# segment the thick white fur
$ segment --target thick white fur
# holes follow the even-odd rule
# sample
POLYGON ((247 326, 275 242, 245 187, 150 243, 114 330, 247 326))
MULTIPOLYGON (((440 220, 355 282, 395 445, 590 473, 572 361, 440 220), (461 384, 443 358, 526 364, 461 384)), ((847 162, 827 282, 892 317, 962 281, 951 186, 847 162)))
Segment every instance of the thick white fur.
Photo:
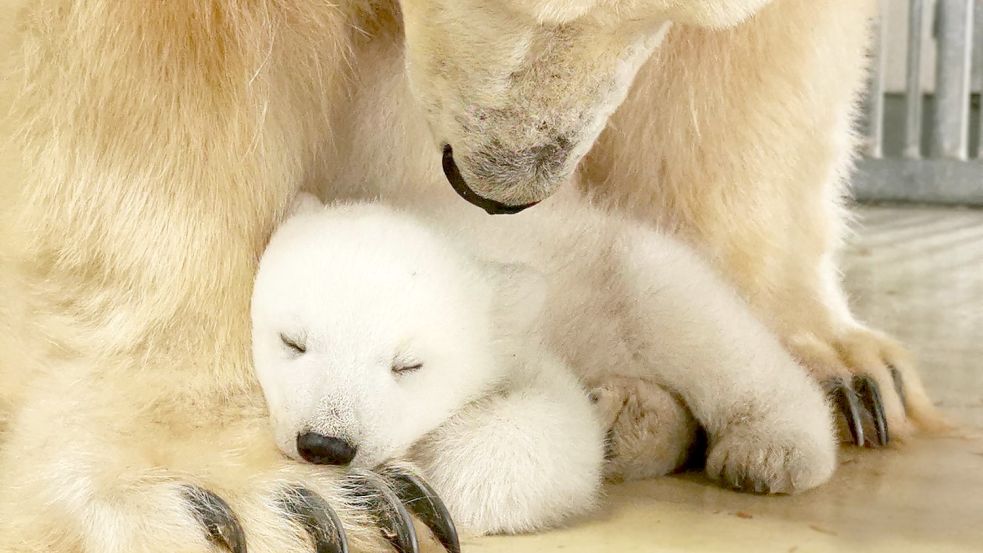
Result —
POLYGON ((267 398, 277 443, 284 452, 297 459, 296 437, 307 430, 343 439, 358 449, 352 466, 370 468, 407 455, 413 445, 426 476, 447 502, 458 524, 469 533, 524 532, 549 526, 593 506, 600 486, 604 430, 584 391, 569 369, 547 351, 532 332, 542 304, 543 287, 517 282, 507 269, 471 260, 461 250, 412 219, 379 206, 366 205, 299 213, 277 231, 261 262, 253 297, 253 343, 257 373, 267 398), (301 355, 283 343, 282 336, 305 346, 301 355), (396 374, 394 368, 422 364, 422 369, 396 374))
POLYGON ((572 375, 564 362, 536 347, 531 351, 521 348, 516 354, 523 364, 519 373, 506 383, 508 388, 465 407, 421 441, 411 452, 411 457, 446 500, 457 522, 466 528, 488 531, 526 532, 545 528, 570 521, 571 517, 589 512, 598 503, 603 468, 605 428, 598 413, 592 409, 582 384, 572 375))
MULTIPOLYGON (((0 426, 0 550, 7 552, 206 551, 210 548, 167 486, 192 480, 225 496, 244 519, 252 553, 308 551, 309 545, 269 507, 272 489, 286 481, 302 482, 338 502, 333 476, 284 458, 275 448, 250 360, 248 306, 257 259, 294 193, 345 174, 350 189, 329 190, 325 197, 402 184, 407 196, 450 193, 438 177, 439 140, 463 134, 436 111, 409 126, 399 117, 375 120, 409 101, 383 78, 409 72, 418 86, 415 105, 453 93, 473 90, 471 74, 429 82, 426 48, 437 40, 471 58, 449 60, 491 76, 488 103, 521 115, 514 136, 524 137, 541 122, 569 120, 555 106, 614 108, 619 96, 628 96, 582 165, 593 191, 603 182, 609 198, 682 233, 704 249, 789 347, 819 376, 871 371, 882 384, 893 431, 906 425, 904 411, 891 389, 885 360, 906 371, 910 416, 927 423, 933 409, 892 343, 844 318, 830 253, 839 235, 838 185, 848 159, 853 99, 862 82, 865 18, 874 1, 775 0, 734 31, 700 29, 735 23, 763 5, 760 0, 665 1, 509 0, 517 15, 501 37, 535 36, 523 68, 548 79, 558 101, 526 104, 506 87, 513 76, 468 40, 488 36, 483 11, 506 5, 498 0, 439 1, 321 0, 172 0, 154 3, 107 0, 3 0, 0 4, 0 130, 0 210, 0 282, 0 426), (555 38, 537 27, 587 14, 608 29, 565 37, 614 52, 622 27, 602 19, 630 16, 637 7, 650 28, 676 21, 648 61, 592 54, 624 70, 601 69, 611 87, 587 90, 574 58, 555 77, 534 61, 555 38), (401 19, 441 5, 465 14, 450 27, 419 27, 404 36, 401 19), (427 178, 419 179, 411 159, 427 166, 427 178), (419 147, 408 155, 393 139, 419 147), (403 44, 417 61, 406 68, 403 44)), ((364 527, 354 510, 341 509, 352 533, 364 527)))
POLYGON ((674 240, 627 219, 589 206, 572 195, 552 198, 535 211, 521 213, 506 220, 441 207, 431 211, 433 221, 453 236, 473 237, 472 254, 493 260, 526 265, 541 273, 549 285, 542 328, 548 345, 570 364, 589 387, 603 386, 611 376, 650 379, 679 395, 709 435, 707 474, 729 485, 740 484, 739 478, 777 493, 812 488, 830 477, 835 463, 835 442, 822 392, 768 330, 754 317, 743 301, 690 249, 674 240))
MULTIPOLYGON (((293 437, 310 429, 345 439, 360 448, 354 464, 373 465, 405 454, 409 447, 430 434, 415 450, 424 470, 457 518, 473 531, 519 531, 539 528, 592 506, 601 475, 602 427, 572 375, 593 387, 615 386, 618 379, 648 379, 677 393, 710 435, 707 474, 729 486, 786 494, 811 488, 829 479, 835 465, 835 437, 822 392, 748 309, 694 253, 673 240, 572 199, 556 199, 531 212, 503 220, 450 209, 428 211, 421 221, 377 205, 342 206, 298 215, 277 232, 262 260, 254 295, 256 365, 284 451, 295 456, 293 437), (536 278, 516 269, 503 279, 495 266, 478 260, 532 268, 536 278), (419 371, 396 375, 390 370, 404 359, 423 364, 419 371), (544 309, 534 328, 520 322, 531 305, 544 309), (299 356, 281 341, 282 334, 304 342, 308 351, 299 356), (528 278, 543 285, 519 284, 528 278), (517 297, 514 290, 534 291, 517 297)), ((683 433, 684 440, 656 454, 680 458, 694 436, 683 433)), ((646 429, 654 434, 678 436, 678 427, 646 429)))

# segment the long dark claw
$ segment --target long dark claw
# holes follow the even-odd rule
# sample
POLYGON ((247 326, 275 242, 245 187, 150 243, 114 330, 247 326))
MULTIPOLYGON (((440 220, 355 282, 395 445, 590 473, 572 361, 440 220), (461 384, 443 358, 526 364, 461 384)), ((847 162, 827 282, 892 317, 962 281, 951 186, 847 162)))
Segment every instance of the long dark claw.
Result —
POLYGON ((902 375, 898 369, 893 366, 889 366, 890 373, 892 378, 895 390, 901 401, 903 407, 907 412, 907 404, 902 375))
POLYGON ((768 485, 762 480, 756 479, 749 474, 744 473, 736 476, 732 484, 735 490, 746 493, 763 494, 771 493, 768 485))
POLYGON ((391 475, 394 491, 407 509, 426 525, 448 553, 460 553, 461 549, 457 531, 451 516, 443 502, 432 488, 420 477, 410 472, 401 470, 392 470, 391 475))
POLYGON ((770 489, 764 481, 759 480, 755 482, 754 487, 754 493, 759 494, 765 494, 770 493, 770 489))
POLYGON ((320 495, 306 488, 300 487, 292 487, 284 491, 280 503, 284 510, 292 516, 304 529, 310 537, 314 544, 316 553, 348 553, 348 543, 342 524, 336 513, 320 495))
POLYGON ((617 452, 615 449, 615 434, 613 428, 609 428, 606 433, 604 443, 604 461, 612 461, 617 456, 617 452))
POLYGON ((420 553, 416 534, 412 519, 398 496, 393 492, 382 478, 375 474, 367 471, 354 471, 349 475, 349 480, 353 486, 353 495, 366 499, 369 503, 370 509, 385 538, 391 543, 398 553, 420 553))
POLYGON ((853 384, 865 408, 871 413, 874 423, 877 438, 879 446, 886 446, 889 441, 889 433, 886 419, 878 385, 872 378, 866 375, 858 375, 854 377, 853 384))
POLYGON ((244 531, 229 505, 221 498, 212 492, 200 487, 192 485, 186 485, 183 492, 192 513, 207 533, 207 538, 218 547, 222 547, 233 553, 246 553, 247 549, 244 531))
POLYGON ((831 396, 835 399, 840 410, 844 415, 850 432, 855 444, 859 447, 863 447, 864 443, 864 434, 858 399, 855 393, 842 379, 837 378, 827 381, 827 387, 831 396))

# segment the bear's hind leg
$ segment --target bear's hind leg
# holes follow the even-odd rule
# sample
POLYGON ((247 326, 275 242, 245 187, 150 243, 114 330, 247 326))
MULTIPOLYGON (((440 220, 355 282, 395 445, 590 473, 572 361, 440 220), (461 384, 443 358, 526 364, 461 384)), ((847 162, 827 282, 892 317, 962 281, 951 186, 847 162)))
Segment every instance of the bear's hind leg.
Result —
POLYGON ((591 392, 591 398, 608 428, 605 470, 606 478, 619 481, 653 478, 671 473, 683 467, 697 444, 700 430, 697 422, 680 399, 655 382, 642 378, 611 376, 603 379, 591 392))

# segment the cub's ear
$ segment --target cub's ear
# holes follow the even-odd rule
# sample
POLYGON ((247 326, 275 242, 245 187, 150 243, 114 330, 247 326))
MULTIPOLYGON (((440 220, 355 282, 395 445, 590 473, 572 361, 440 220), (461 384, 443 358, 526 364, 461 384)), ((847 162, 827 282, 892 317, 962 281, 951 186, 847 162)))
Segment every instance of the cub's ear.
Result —
POLYGON ((324 206, 320 200, 312 194, 305 192, 298 192, 291 204, 288 208, 286 216, 289 218, 300 214, 316 212, 322 210, 324 206))
POLYGON ((482 261, 482 266, 490 281, 492 291, 491 304, 492 314, 496 321, 496 325, 506 334, 515 335, 529 332, 537 325, 547 299, 548 289, 546 278, 540 272, 525 264, 482 261))

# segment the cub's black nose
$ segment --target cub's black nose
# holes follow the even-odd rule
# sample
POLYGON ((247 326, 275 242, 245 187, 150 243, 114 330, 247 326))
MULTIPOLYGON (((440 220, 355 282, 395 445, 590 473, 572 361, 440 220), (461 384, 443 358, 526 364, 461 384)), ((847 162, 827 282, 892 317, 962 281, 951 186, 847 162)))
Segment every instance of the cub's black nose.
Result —
POLYGON ((352 461, 356 454, 356 448, 347 442, 339 438, 326 436, 312 432, 306 432, 297 436, 297 450, 301 457, 306 461, 313 464, 346 465, 352 461))

